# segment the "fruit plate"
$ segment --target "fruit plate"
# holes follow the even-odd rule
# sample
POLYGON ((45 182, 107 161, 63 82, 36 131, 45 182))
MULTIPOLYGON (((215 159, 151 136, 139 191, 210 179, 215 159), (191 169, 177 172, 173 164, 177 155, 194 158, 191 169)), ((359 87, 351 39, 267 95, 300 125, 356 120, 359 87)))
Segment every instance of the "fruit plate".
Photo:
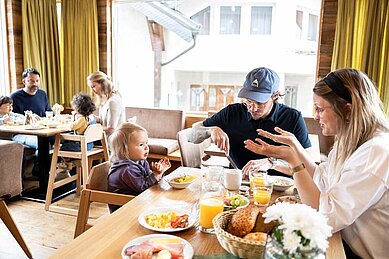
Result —
MULTIPOLYGON (((191 246, 189 242, 184 239, 172 235, 164 234, 149 234, 151 235, 147 235, 141 236, 132 240, 125 245, 122 250, 121 254, 123 259, 128 259, 131 257, 127 255, 126 254, 126 250, 128 247, 140 244, 146 241, 152 241, 154 240, 158 242, 158 241, 163 243, 164 239, 168 241, 165 243, 170 243, 169 241, 173 240, 177 240, 180 243, 184 245, 183 253, 184 259, 190 259, 193 257, 194 253, 193 247, 191 246)), ((157 256, 153 257, 151 258, 157 258, 155 257, 157 256)))
POLYGON ((150 230, 161 232, 165 233, 182 231, 188 229, 193 226, 196 221, 196 217, 191 213, 188 211, 182 209, 176 208, 156 208, 158 209, 154 209, 148 210, 142 213, 138 218, 138 222, 144 227, 150 230), (146 221, 146 216, 152 214, 159 216, 162 214, 166 214, 170 212, 174 212, 178 214, 179 216, 185 214, 189 215, 188 216, 188 224, 186 227, 182 228, 174 228, 170 227, 164 228, 160 228, 149 225, 146 221))
POLYGON ((232 196, 240 196, 241 201, 242 205, 237 205, 239 206, 233 205, 226 205, 226 199, 230 199, 229 198, 225 198, 224 211, 230 210, 238 208, 242 208, 246 207, 250 204, 250 200, 246 197, 242 195, 238 194, 232 196))

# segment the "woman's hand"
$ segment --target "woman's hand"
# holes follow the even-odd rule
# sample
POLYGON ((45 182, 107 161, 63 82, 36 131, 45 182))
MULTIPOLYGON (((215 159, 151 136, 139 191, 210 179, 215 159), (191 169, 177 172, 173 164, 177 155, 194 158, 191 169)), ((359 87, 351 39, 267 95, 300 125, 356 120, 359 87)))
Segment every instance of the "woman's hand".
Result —
POLYGON ((287 131, 285 131, 278 127, 275 127, 274 130, 280 135, 276 135, 266 131, 259 129, 257 130, 258 134, 259 135, 270 139, 274 141, 275 142, 281 143, 289 146, 293 148, 295 148, 298 144, 296 143, 299 143, 297 139, 294 134, 287 131))
POLYGON ((209 129, 212 141, 212 142, 216 144, 218 148, 225 151, 228 156, 229 152, 229 140, 228 136, 223 130, 218 127, 213 127, 209 129))
POLYGON ((258 138, 254 140, 257 142, 255 142, 251 140, 248 140, 244 141, 245 147, 247 149, 257 154, 264 155, 268 157, 274 157, 280 159, 282 159, 290 163, 294 160, 298 159, 297 155, 294 151, 290 146, 278 146, 270 145, 262 140, 258 138))
POLYGON ((272 164, 267 157, 262 159, 252 160, 247 163, 242 169, 242 172, 243 178, 248 178, 250 170, 251 171, 258 171, 263 170, 261 171, 266 171, 271 168, 272 164))

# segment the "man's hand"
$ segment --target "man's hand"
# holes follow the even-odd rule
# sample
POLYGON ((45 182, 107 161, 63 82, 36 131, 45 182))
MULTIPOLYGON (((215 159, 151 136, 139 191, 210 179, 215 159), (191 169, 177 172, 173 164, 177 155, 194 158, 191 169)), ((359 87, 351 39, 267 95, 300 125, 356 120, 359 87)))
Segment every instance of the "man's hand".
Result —
POLYGON ((243 178, 248 178, 250 170, 251 171, 258 171, 263 170, 261 171, 266 171, 272 167, 272 164, 267 157, 262 159, 252 160, 247 163, 242 169, 242 172, 243 178))
POLYGON ((228 136, 223 130, 218 127, 213 127, 209 129, 212 141, 212 142, 216 144, 219 149, 224 150, 227 155, 229 154, 229 140, 228 136))

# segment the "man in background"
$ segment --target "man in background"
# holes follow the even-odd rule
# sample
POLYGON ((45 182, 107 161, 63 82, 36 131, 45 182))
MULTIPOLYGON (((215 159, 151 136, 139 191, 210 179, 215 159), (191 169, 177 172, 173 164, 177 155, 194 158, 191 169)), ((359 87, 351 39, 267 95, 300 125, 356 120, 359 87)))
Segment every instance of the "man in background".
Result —
MULTIPOLYGON (((39 71, 34 68, 28 68, 23 71, 22 76, 22 80, 24 87, 12 93, 10 97, 12 98, 13 102, 13 112, 21 114, 25 114, 25 111, 32 111, 36 119, 40 119, 40 117, 44 117, 46 111, 52 111, 48 101, 48 97, 45 91, 39 89, 40 81, 40 75, 39 71)), ((13 137, 13 141, 20 143, 31 148, 35 151, 37 157, 38 143, 37 136, 31 135, 18 134, 13 137)), ((35 162, 33 173, 36 176, 38 170, 37 163, 35 162)), ((25 168, 26 159, 24 156, 23 168, 25 168)))
MULTIPOLYGON (((305 149, 311 147, 307 129, 303 118, 300 112, 283 104, 277 102, 282 94, 278 91, 279 83, 279 77, 272 69, 261 67, 253 70, 247 74, 243 88, 238 92, 238 97, 242 98, 242 102, 229 105, 218 112, 211 117, 202 122, 194 123, 193 128, 201 135, 210 136, 213 142, 230 156, 240 170, 241 168, 245 177, 250 170, 267 170, 271 169, 270 174, 280 174, 275 171, 286 172, 290 169, 285 162, 265 157, 256 154, 244 148, 244 141, 250 139, 261 138, 256 130, 261 129, 278 135, 274 128, 278 127, 295 135, 297 139, 305 149)), ((262 139, 272 145, 279 144, 267 139, 262 139)))

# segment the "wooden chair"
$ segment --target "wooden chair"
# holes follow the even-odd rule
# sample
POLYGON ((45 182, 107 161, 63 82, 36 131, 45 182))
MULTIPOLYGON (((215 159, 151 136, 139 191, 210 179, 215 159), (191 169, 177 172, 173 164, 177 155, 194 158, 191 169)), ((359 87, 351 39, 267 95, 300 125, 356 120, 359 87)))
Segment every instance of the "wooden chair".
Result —
POLYGON ((74 238, 75 238, 91 227, 92 227, 92 223, 88 223, 89 217, 89 212, 91 203, 96 202, 108 204, 119 205, 123 205, 134 198, 135 196, 130 195, 126 195, 108 192, 107 191, 108 184, 107 180, 110 167, 110 162, 108 161, 95 166, 94 166, 91 171, 85 188, 82 190, 81 195, 74 238))
POLYGON ((77 215, 77 210, 60 207, 52 205, 52 198, 53 190, 68 183, 76 181, 77 185, 77 194, 80 194, 80 190, 81 186, 86 184, 91 166, 93 161, 103 159, 108 162, 109 158, 107 141, 105 133, 101 124, 93 124, 88 127, 83 135, 72 134, 68 133, 57 134, 55 139, 54 150, 51 163, 50 174, 47 190, 45 205, 45 211, 51 211, 73 215, 77 215), (81 162, 81 166, 77 166, 77 173, 74 175, 61 180, 55 181, 58 157, 69 158, 78 160, 81 162), (81 150, 80 152, 70 151, 64 151, 60 150, 60 144, 62 140, 73 141, 80 142, 81 150), (87 143, 100 140, 103 146, 94 146, 91 150, 87 150, 87 143))
POLYGON ((18 228, 10 213, 6 204, 3 199, 3 197, 0 197, 0 217, 1 219, 7 227, 16 240, 23 250, 27 256, 29 258, 33 258, 31 253, 18 228))
POLYGON ((188 128, 178 132, 177 135, 178 142, 181 155, 181 162, 182 166, 198 168, 212 166, 222 166, 228 168, 229 166, 229 162, 226 157, 216 156, 210 156, 205 154, 204 150, 210 146, 211 146, 211 138, 207 138, 204 140, 197 139, 192 128, 188 128))

